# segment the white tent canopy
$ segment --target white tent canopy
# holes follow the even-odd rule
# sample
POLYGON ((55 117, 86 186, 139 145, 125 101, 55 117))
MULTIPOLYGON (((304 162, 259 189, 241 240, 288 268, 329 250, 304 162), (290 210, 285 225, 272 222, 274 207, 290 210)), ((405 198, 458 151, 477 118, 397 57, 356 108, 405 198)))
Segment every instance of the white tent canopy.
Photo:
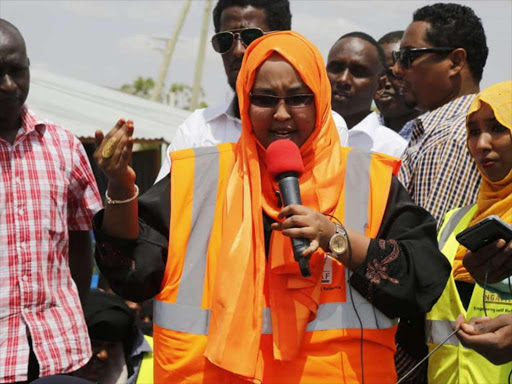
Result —
POLYGON ((190 112, 165 105, 89 83, 38 70, 32 69, 30 90, 27 102, 30 109, 43 119, 54 122, 69 130, 78 137, 84 139, 94 139, 94 132, 99 129, 108 132, 121 117, 134 121, 134 137, 136 141, 162 141, 168 143, 172 141, 178 127, 190 113, 190 112))

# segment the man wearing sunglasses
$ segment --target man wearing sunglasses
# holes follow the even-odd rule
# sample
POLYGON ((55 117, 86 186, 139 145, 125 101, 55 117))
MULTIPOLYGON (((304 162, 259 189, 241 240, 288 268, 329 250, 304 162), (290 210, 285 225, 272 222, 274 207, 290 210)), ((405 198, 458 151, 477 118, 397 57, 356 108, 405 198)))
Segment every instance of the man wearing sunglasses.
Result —
MULTIPOLYGON (((268 32, 291 29, 291 16, 289 4, 289 0, 218 0, 213 12, 214 27, 216 32, 211 41, 213 49, 221 55, 228 82, 231 88, 236 92, 236 81, 246 48, 250 43, 268 32)), ((241 133, 241 122, 238 107, 238 101, 235 95, 231 103, 196 110, 182 123, 169 147, 168 152, 186 148, 216 145, 223 142, 237 142, 241 133)), ((332 114, 339 132, 341 145, 347 145, 348 135, 346 124, 342 117, 334 113, 332 114)), ((170 166, 169 155, 158 173, 157 182, 169 174, 170 166)))
MULTIPOLYGON (((478 90, 488 53, 485 33, 480 19, 476 16, 471 8, 457 4, 438 3, 420 8, 414 12, 413 20, 404 32, 399 49, 393 53, 395 61, 393 68, 394 75, 402 78, 404 83, 403 93, 406 103, 425 113, 416 119, 408 147, 402 158, 403 162, 398 178, 406 188, 414 201, 428 211, 439 221, 449 210, 459 206, 466 206, 476 201, 480 183, 480 176, 466 146, 465 116, 478 90)), ((399 378, 426 354, 424 327, 424 315, 409 319, 402 319, 397 334, 397 351, 396 358, 399 378)), ((426 383, 426 368, 408 378, 407 383, 426 383)))
POLYGON ((375 96, 374 101, 380 113, 379 118, 381 125, 388 127, 396 132, 405 139, 409 141, 414 124, 414 119, 421 113, 407 103, 403 95, 403 81, 392 73, 392 68, 394 63, 391 52, 399 50, 400 42, 404 31, 394 31, 388 33, 379 39, 378 42, 383 50, 385 58, 385 66, 386 70, 385 74, 381 79, 380 87, 375 96))
POLYGON ((407 103, 426 113, 416 120, 409 145, 403 157, 403 164, 399 177, 415 202, 427 210, 439 221, 447 211, 458 206, 465 206, 476 201, 480 177, 466 147, 465 115, 478 90, 488 53, 485 33, 480 19, 476 16, 471 8, 457 4, 440 3, 426 6, 415 11, 412 22, 406 29, 398 51, 394 53, 396 61, 393 68, 394 74, 404 80, 404 96, 407 103))

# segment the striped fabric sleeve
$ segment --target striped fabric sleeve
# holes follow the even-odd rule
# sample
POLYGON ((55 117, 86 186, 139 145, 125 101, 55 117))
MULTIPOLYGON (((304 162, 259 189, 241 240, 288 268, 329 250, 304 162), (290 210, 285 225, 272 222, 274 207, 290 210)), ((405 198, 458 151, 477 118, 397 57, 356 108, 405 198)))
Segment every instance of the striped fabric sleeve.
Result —
POLYGON ((74 143, 73 144, 74 151, 73 156, 73 166, 70 177, 68 189, 68 222, 69 230, 88 230, 92 228, 92 221, 94 214, 102 208, 102 203, 94 176, 92 172, 91 167, 84 149, 82 145, 77 138, 73 136, 74 143))

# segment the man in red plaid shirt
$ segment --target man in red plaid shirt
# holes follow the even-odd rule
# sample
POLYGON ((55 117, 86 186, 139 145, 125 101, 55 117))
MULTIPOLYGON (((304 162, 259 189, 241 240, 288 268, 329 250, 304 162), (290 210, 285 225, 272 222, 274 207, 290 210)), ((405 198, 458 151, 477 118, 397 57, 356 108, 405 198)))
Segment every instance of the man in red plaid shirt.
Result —
POLYGON ((40 120, 32 114, 24 104, 28 94, 30 81, 29 64, 24 40, 19 31, 7 21, 0 19, 0 383, 25 382, 44 376, 75 371, 87 363, 91 355, 90 342, 80 302, 87 295, 92 269, 90 231, 92 217, 101 207, 101 199, 85 152, 80 142, 69 132, 56 125, 40 120))

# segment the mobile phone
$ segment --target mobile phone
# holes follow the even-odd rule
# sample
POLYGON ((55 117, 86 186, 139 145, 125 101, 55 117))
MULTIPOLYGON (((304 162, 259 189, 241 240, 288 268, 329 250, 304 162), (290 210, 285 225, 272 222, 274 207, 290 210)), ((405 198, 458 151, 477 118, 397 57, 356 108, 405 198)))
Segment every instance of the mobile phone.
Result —
POLYGON ((492 215, 484 219, 472 226, 459 233, 456 237, 457 241, 468 249, 474 252, 487 245, 490 244, 499 239, 503 239, 508 242, 508 241, 512 240, 512 226, 505 222, 496 215, 492 215))

